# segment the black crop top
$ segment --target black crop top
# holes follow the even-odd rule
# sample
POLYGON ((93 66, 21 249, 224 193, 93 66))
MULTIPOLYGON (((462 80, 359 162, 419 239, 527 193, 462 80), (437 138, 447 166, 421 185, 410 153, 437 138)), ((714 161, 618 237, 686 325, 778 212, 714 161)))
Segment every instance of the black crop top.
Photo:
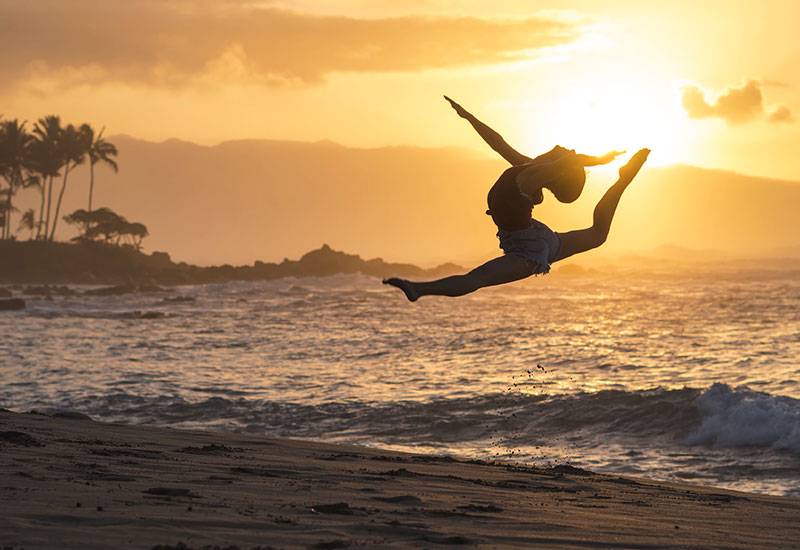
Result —
POLYGON ((526 228, 530 225, 532 217, 532 209, 535 203, 532 198, 522 194, 516 180, 517 175, 529 165, 519 165, 506 169, 489 191, 487 199, 489 209, 486 213, 490 215, 498 228, 508 231, 513 231, 526 228))

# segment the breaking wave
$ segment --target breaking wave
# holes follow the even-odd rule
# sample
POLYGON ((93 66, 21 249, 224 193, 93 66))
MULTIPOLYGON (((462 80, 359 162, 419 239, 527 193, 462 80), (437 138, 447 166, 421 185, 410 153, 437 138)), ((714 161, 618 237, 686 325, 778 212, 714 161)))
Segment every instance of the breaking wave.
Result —
POLYGON ((119 392, 109 395, 88 396, 75 403, 62 403, 61 408, 67 407, 86 412, 98 419, 133 421, 175 426, 212 428, 270 435, 358 441, 376 441, 391 444, 446 444, 475 442, 500 437, 515 437, 516 444, 535 445, 546 439, 580 434, 585 439, 655 439, 672 443, 715 448, 736 447, 760 447, 800 454, 800 400, 756 392, 744 387, 735 388, 719 383, 703 390, 688 388, 676 390, 655 389, 644 391, 605 390, 597 392, 553 396, 508 392, 471 397, 427 401, 373 402, 351 401, 308 404, 240 398, 235 391, 193 402, 178 396, 147 397, 119 392))

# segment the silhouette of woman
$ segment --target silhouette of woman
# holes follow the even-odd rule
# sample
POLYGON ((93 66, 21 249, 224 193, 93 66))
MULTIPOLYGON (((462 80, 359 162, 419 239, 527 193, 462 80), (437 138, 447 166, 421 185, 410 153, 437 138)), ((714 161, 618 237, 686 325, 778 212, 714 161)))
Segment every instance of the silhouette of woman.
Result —
POLYGON ((560 202, 571 203, 581 195, 585 181, 585 167, 609 163, 624 152, 612 151, 598 157, 580 154, 559 146, 544 154, 532 159, 511 148, 500 135, 449 98, 445 96, 460 117, 467 119, 482 138, 513 166, 504 172, 489 191, 487 212, 498 227, 499 246, 505 254, 489 261, 467 273, 427 282, 414 282, 399 278, 387 278, 382 283, 400 288, 411 302, 424 295, 461 296, 485 287, 502 284, 549 272, 550 264, 568 257, 601 246, 606 240, 614 214, 622 194, 646 161, 651 150, 642 149, 632 156, 628 163, 619 169, 619 178, 599 201, 595 208, 592 227, 557 234, 544 224, 532 218, 532 208, 543 201, 542 189, 549 189, 560 202))

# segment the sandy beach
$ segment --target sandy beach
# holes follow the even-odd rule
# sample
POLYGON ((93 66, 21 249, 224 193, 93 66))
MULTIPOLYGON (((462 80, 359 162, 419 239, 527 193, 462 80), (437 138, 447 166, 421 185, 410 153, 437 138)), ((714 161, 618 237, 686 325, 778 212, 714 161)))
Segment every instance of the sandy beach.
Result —
POLYGON ((508 548, 800 548, 800 499, 731 492, 719 489, 598 474, 566 466, 535 468, 285 439, 100 423, 78 414, 22 414, 3 410, 0 414, 0 455, 1 465, 0 543, 4 549, 89 548, 195 549, 204 548, 434 548, 443 547, 508 548))

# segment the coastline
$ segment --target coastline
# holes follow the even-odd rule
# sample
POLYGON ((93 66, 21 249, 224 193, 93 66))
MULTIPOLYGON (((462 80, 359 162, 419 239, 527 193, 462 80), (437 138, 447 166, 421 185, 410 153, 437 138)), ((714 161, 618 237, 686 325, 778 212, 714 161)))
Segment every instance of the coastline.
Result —
POLYGON ((0 416, 0 455, 2 462, 0 501, 0 540, 5 548, 161 548, 425 548, 448 547, 501 548, 800 548, 800 499, 751 494, 693 485, 599 474, 567 466, 538 468, 289 439, 96 422, 80 414, 52 415, 1 411, 0 416))
POLYGON ((411 276, 440 276, 464 270, 459 265, 446 263, 427 270, 412 264, 387 262, 380 258, 366 260, 357 255, 334 250, 326 244, 304 254, 297 260, 284 259, 281 263, 255 262, 251 265, 224 265, 204 267, 174 262, 166 252, 143 253, 130 246, 119 246, 96 242, 0 241, 0 285, 63 285, 67 284, 120 285, 134 291, 140 288, 151 289, 161 285, 180 285, 272 280, 287 277, 316 277, 329 275, 358 273, 378 277, 390 275, 411 276))

